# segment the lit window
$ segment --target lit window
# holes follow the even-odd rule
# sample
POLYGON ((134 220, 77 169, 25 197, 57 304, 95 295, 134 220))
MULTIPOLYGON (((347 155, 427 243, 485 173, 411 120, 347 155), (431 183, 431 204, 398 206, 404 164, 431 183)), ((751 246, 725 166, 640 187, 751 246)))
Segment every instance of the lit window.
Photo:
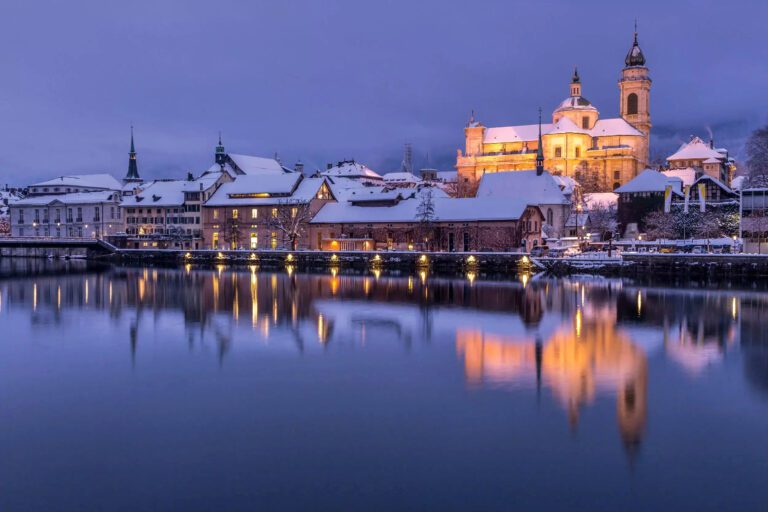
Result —
POLYGON ((278 209, 276 208, 272 208, 271 212, 271 216, 274 218, 276 218, 278 214, 278 209))
POLYGON ((251 208, 251 218, 253 219, 257 219, 258 217, 258 210, 257 208, 253 208, 252 210, 251 208))
POLYGON ((276 249, 277 245, 277 233, 275 232, 271 232, 271 236, 270 245, 272 249, 276 249))
POLYGON ((238 219, 238 215, 239 213, 238 209, 233 209, 232 212, 232 218, 234 219, 238 219))
POLYGON ((215 220, 219 218, 219 213, 218 209, 214 209, 213 212, 213 219, 215 219, 215 220))
POLYGON ((291 217, 295 219, 298 213, 298 209, 296 207, 292 207, 291 210, 291 217))
POLYGON ((555 148, 555 158, 561 158, 562 156, 562 147, 558 146, 556 147, 555 148))

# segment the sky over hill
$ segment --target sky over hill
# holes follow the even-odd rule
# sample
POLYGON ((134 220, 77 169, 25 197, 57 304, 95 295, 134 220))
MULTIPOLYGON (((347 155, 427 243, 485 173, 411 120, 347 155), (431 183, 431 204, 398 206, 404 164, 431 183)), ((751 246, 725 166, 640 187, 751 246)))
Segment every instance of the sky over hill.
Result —
POLYGON ((127 168, 129 125, 135 125, 141 173, 146 177, 179 176, 190 170, 198 172, 210 166, 219 129, 228 151, 267 156, 277 153, 288 166, 301 158, 309 169, 333 160, 356 157, 382 173, 398 169, 404 141, 413 143, 417 167, 425 164, 428 153, 432 164, 446 170, 452 168, 457 148, 463 148, 463 127, 472 108, 487 126, 535 122, 538 105, 548 114, 568 93, 568 83, 575 64, 579 67, 584 93, 606 117, 618 115, 618 75, 632 41, 633 19, 638 18, 640 41, 652 75, 653 156, 662 157, 694 133, 706 137, 711 129, 717 142, 739 156, 748 131, 768 121, 764 21, 768 15, 767 1, 645 1, 636 5, 612 1, 471 2, 421 1, 288 1, 274 2, 173 0, 118 3, 86 0, 73 3, 31 0, 4 6, 0 59, 0 183, 20 184, 65 173, 107 171, 121 176, 127 168))

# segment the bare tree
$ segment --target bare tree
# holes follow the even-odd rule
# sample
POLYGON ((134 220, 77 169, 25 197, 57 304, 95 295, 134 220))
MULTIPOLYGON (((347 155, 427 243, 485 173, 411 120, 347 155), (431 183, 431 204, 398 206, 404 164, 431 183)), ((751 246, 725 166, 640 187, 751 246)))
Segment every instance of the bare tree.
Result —
POLYGON ((419 193, 419 204, 416 211, 416 219, 419 223, 419 230, 427 245, 428 250, 432 250, 433 229, 433 225, 436 218, 433 191, 431 188, 426 188, 419 193))
POLYGON ((616 205, 603 203, 599 203, 592 206, 588 213, 590 226, 591 231, 597 232, 602 240, 608 239, 614 235, 618 230, 619 225, 617 215, 616 205))
POLYGON ((273 209, 273 213, 269 218, 268 224, 270 228, 282 233, 284 239, 287 238, 290 244, 291 250, 296 250, 300 239, 306 234, 307 227, 313 216, 309 202, 293 199, 282 201, 273 209))
POLYGON ((655 211, 648 214, 644 220, 646 228, 646 233, 650 239, 654 240, 664 238, 675 238, 677 233, 675 218, 670 214, 660 211, 655 211))
POLYGON ((747 163, 747 170, 748 182, 750 186, 768 186, 768 126, 756 130, 752 133, 746 144, 747 163))
POLYGON ((233 218, 227 218, 223 224, 222 231, 222 238, 228 245, 227 249, 237 249, 240 245, 241 235, 237 219, 233 218))

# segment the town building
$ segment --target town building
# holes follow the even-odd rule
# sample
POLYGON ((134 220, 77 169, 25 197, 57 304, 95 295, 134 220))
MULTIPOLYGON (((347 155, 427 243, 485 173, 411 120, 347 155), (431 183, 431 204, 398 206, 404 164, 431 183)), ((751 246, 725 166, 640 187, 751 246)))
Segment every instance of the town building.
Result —
POLYGON ((121 206, 124 212, 125 226, 125 245, 130 248, 168 248, 203 249, 202 206, 213 194, 221 184, 233 181, 226 172, 212 172, 195 179, 190 175, 187 180, 157 180, 147 184, 135 193, 124 198, 121 206))
POLYGON ((387 186, 395 188, 414 188, 420 185, 422 181, 419 177, 409 172, 391 172, 383 175, 383 180, 387 186))
POLYGON ((682 180, 675 177, 669 177, 658 171, 651 169, 646 169, 635 178, 621 187, 615 190, 618 196, 617 219, 620 227, 624 232, 626 238, 633 238, 644 231, 645 227, 644 219, 651 212, 664 210, 667 193, 670 195, 669 202, 670 208, 672 200, 680 200, 684 199, 682 180))
POLYGON ((129 163, 127 173, 123 180, 124 189, 131 190, 143 183, 143 179, 140 176, 138 170, 137 154, 135 149, 133 128, 131 125, 130 151, 129 152, 129 163))
POLYGON ((712 140, 708 143, 704 142, 700 137, 692 136, 690 141, 684 144, 673 154, 666 158, 671 172, 680 173, 688 172, 696 178, 706 175, 718 180, 727 186, 731 184, 736 168, 735 161, 730 157, 727 150, 723 148, 715 148, 712 140))
POLYGON ((323 177, 308 177, 296 172, 284 173, 275 171, 252 175, 239 176, 232 182, 222 184, 202 207, 203 231, 206 249, 288 249, 307 248, 311 245, 307 237, 308 223, 323 205, 336 200, 327 179, 323 177))
POLYGON ((553 174, 560 174, 584 181, 594 182, 596 186, 607 191, 616 188, 629 181, 649 164, 649 139, 651 127, 650 104, 651 81, 645 58, 639 46, 636 32, 634 41, 626 58, 619 82, 619 118, 602 118, 597 108, 582 95, 582 79, 575 70, 569 86, 569 96, 556 107, 552 114, 552 123, 538 126, 534 124, 496 127, 486 127, 472 115, 465 129, 465 149, 457 152, 456 167, 458 172, 460 195, 471 196, 482 176, 491 173, 532 169, 538 150, 543 151, 544 167, 553 174))
POLYGON ((10 203, 11 234, 16 237, 75 238, 93 238, 102 239, 116 234, 124 229, 120 206, 121 197, 119 191, 99 191, 45 195, 33 195, 10 203))
POLYGON ((327 250, 427 250, 457 252, 482 251, 511 251, 524 250, 541 244, 541 229, 544 218, 538 206, 529 206, 523 199, 497 198, 447 198, 425 199, 423 195, 404 200, 398 193, 388 200, 379 197, 374 201, 339 202, 325 205, 311 221, 310 237, 312 249, 327 250), (430 204, 431 214, 425 214, 425 204, 430 204))
POLYGON ((745 252, 754 253, 768 254, 768 188, 764 187, 748 187, 741 190, 741 199, 740 236, 743 240, 745 252))

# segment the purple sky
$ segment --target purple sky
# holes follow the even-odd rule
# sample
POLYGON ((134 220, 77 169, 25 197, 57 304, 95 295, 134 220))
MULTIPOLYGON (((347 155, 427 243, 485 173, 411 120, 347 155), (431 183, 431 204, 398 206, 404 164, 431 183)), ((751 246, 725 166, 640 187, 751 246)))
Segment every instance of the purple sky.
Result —
POLYGON ((2 5, 0 39, 0 183, 21 184, 66 173, 107 171, 121 177, 126 171, 129 125, 135 123, 140 171, 144 177, 181 176, 186 170, 201 171, 211 164, 218 130, 222 130, 228 152, 270 156, 277 152, 287 165, 300 158, 311 168, 351 156, 384 173, 398 168, 404 141, 413 142, 417 166, 423 165, 428 151, 434 165, 450 170, 457 148, 463 147, 463 127, 472 107, 486 125, 533 123, 539 104, 547 114, 566 96, 573 66, 578 64, 585 94, 606 117, 618 115, 617 79, 631 41, 633 18, 639 19, 640 41, 653 77, 654 153, 663 153, 693 133, 707 135, 707 127, 738 156, 747 132, 768 120, 768 62, 765 31, 768 3, 763 0, 695 1, 645 0, 630 8, 625 1, 487 1, 483 2, 409 1, 327 1, 135 0, 120 3, 88 0, 73 2, 25 0, 2 5))

